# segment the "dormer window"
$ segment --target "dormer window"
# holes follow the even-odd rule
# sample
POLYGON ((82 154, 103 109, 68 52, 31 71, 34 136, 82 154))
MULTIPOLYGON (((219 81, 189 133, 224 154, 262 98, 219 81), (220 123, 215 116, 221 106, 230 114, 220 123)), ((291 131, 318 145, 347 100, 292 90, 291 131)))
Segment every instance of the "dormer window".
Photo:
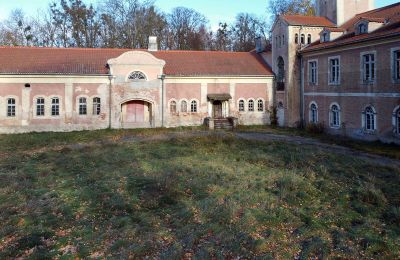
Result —
POLYGON ((312 38, 311 34, 308 34, 307 40, 307 44, 311 44, 312 40, 312 38))
POLYGON ((139 71, 135 71, 133 72, 129 75, 128 80, 133 81, 146 81, 147 79, 146 75, 143 73, 139 71))
POLYGON ((328 42, 329 40, 329 33, 328 32, 324 32, 322 36, 322 42, 328 42))
POLYGON ((358 25, 358 30, 359 34, 364 34, 368 32, 367 24, 366 23, 362 23, 358 25))

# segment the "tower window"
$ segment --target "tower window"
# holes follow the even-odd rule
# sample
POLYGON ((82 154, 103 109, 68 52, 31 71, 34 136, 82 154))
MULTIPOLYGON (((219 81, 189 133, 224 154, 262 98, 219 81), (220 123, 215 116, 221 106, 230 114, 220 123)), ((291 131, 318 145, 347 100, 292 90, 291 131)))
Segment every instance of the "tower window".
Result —
POLYGON ((299 42, 299 36, 296 32, 295 37, 295 44, 298 44, 299 42))
POLYGON ((312 38, 311 34, 308 34, 307 40, 307 44, 311 44, 312 40, 312 38))
POLYGON ((303 33, 301 36, 301 44, 304 45, 305 43, 305 36, 303 33))

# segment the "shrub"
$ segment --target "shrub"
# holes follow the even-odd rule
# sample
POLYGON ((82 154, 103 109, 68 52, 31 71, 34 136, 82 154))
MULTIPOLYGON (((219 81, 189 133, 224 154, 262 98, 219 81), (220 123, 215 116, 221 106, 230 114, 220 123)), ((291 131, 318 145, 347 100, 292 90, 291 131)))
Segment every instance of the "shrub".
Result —
POLYGON ((306 130, 308 132, 314 134, 321 134, 325 132, 325 127, 323 123, 311 123, 307 125, 306 130))

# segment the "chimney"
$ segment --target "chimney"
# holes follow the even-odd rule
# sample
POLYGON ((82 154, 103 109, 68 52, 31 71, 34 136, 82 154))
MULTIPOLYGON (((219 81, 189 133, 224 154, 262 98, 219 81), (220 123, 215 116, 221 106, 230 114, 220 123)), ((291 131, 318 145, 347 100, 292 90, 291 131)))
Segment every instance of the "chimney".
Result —
POLYGON ((257 53, 261 53, 265 51, 266 45, 266 40, 262 37, 260 36, 255 39, 256 47, 256 51, 257 53))
POLYGON ((149 38, 148 51, 150 52, 154 52, 158 51, 157 41, 157 37, 153 36, 150 36, 149 38))

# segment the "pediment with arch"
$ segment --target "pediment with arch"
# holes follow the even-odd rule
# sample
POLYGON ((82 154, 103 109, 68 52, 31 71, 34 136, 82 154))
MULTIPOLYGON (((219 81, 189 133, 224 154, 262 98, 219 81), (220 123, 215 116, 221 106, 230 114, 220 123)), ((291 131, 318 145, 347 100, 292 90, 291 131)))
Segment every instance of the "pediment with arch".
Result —
POLYGON ((108 64, 111 66, 116 65, 156 65, 163 66, 165 65, 165 61, 157 58, 153 55, 150 53, 143 51, 127 51, 119 56, 119 57, 108 60, 108 64))

